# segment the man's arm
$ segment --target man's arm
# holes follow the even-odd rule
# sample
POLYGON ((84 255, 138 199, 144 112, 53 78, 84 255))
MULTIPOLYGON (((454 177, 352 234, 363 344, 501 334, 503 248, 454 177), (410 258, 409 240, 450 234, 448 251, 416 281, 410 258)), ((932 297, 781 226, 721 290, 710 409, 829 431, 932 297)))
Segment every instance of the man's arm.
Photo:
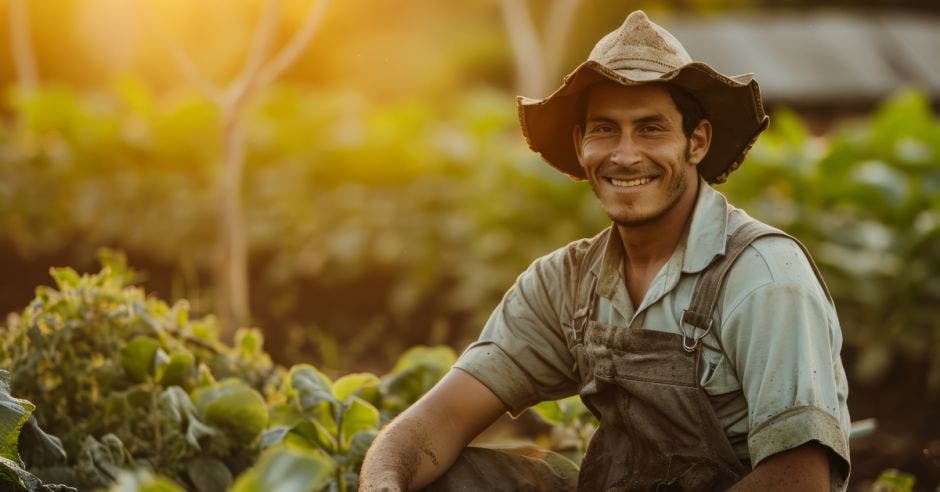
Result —
POLYGON ((360 475, 360 491, 394 491, 415 490, 428 484, 441 475, 451 466, 468 443, 507 410, 506 406, 484 385, 462 370, 452 369, 433 389, 389 424, 379 435, 367 453, 360 475))
POLYGON ((731 490, 736 492, 747 491, 826 491, 830 489, 829 459, 825 448, 815 443, 808 443, 798 447, 772 455, 759 463, 754 470, 733 486, 731 490))

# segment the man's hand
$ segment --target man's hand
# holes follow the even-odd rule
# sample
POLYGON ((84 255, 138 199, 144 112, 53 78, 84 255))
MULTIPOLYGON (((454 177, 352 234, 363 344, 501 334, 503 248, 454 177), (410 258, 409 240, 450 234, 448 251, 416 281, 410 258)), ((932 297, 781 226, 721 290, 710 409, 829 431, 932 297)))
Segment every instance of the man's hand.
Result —
POLYGON ((829 462, 827 451, 821 445, 814 443, 809 443, 786 451, 775 454, 761 461, 753 471, 732 487, 731 491, 828 491, 830 487, 829 462))
POLYGON ((368 451, 360 473, 360 491, 397 491, 414 490, 425 486, 444 473, 453 463, 468 443, 507 410, 504 404, 484 385, 468 374, 458 369, 452 369, 432 390, 394 420, 382 431, 368 451))

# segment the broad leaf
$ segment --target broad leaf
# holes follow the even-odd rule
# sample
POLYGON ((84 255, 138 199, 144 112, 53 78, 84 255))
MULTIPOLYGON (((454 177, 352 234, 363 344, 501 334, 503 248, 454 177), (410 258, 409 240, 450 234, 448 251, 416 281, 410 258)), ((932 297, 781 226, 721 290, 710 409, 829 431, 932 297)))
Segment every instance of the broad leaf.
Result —
POLYGON ((135 471, 122 471, 118 476, 115 482, 108 490, 108 492, 184 492, 183 488, 169 480, 163 477, 156 476, 151 472, 143 469, 139 469, 135 471))
POLYGON ((317 447, 331 453, 335 453, 339 451, 338 443, 333 433, 318 420, 311 418, 297 424, 292 430, 292 434, 303 437, 307 446, 312 447, 317 447))
POLYGON ((290 397, 296 398, 302 410, 309 410, 324 402, 337 402, 331 390, 332 384, 329 378, 312 366, 305 364, 299 364, 292 367, 285 381, 288 385, 285 392, 290 397))
POLYGON ((0 388, 0 456, 18 463, 20 460, 17 448, 21 428, 29 420, 31 413, 35 408, 30 402, 12 397, 6 388, 0 388))
POLYGON ((243 381, 235 378, 230 378, 221 383, 205 388, 200 388, 193 393, 193 399, 203 420, 213 426, 221 428, 232 435, 237 441, 247 444, 254 440, 268 424, 268 410, 263 397, 243 381))
POLYGON ((446 346, 427 347, 425 346, 416 346, 407 350, 398 360, 392 372, 395 373, 404 371, 417 366, 422 366, 435 369, 442 375, 451 367, 456 360, 456 354, 450 347, 446 346))
POLYGON ((188 388, 192 386, 196 375, 195 360, 194 356, 190 353, 186 352, 179 352, 170 355, 168 363, 164 366, 161 374, 159 375, 158 380, 161 384, 168 386, 176 385, 184 388, 188 388))
POLYGON ((121 349, 120 356, 121 364, 125 371, 132 380, 139 383, 145 381, 154 374, 154 360, 160 345, 158 341, 150 337, 138 336, 129 342, 125 347, 121 349))
POLYGON ((230 492, 318 492, 328 484, 335 470, 336 464, 324 452, 285 445, 281 445, 264 451, 255 466, 239 476, 230 492))
POLYGON ((342 415, 342 421, 340 425, 340 432, 342 449, 347 450, 349 449, 353 437, 356 433, 367 430, 377 430, 379 423, 379 411, 369 403, 355 396, 351 398, 350 405, 345 410, 342 415))
POLYGON ((198 420, 196 407, 189 396, 180 387, 174 386, 163 391, 158 398, 158 407, 169 424, 178 428, 185 427, 185 438, 188 444, 197 450, 201 450, 200 440, 216 436, 219 431, 198 420))
POLYGON ((357 373, 343 376, 336 380, 333 384, 332 392, 336 399, 340 401, 344 401, 351 396, 356 395, 368 399, 363 396, 363 393, 374 392, 379 384, 379 379, 375 375, 368 373, 357 373))
POLYGON ((361 431, 352 436, 347 453, 347 458, 348 462, 357 466, 361 464, 368 450, 375 438, 378 434, 378 430, 374 429, 367 430, 361 431))
POLYGON ((259 448, 264 449, 268 448, 281 443, 291 430, 291 426, 281 425, 277 425, 266 430, 260 435, 258 443, 259 448))
POLYGON ((553 425, 560 425, 564 423, 564 415, 557 401, 543 401, 531 407, 532 410, 543 420, 547 423, 553 425))
POLYGON ((232 484, 233 480, 232 474, 226 465, 217 459, 205 457, 197 457, 186 464, 186 470, 189 477, 198 492, 212 492, 228 490, 232 484))

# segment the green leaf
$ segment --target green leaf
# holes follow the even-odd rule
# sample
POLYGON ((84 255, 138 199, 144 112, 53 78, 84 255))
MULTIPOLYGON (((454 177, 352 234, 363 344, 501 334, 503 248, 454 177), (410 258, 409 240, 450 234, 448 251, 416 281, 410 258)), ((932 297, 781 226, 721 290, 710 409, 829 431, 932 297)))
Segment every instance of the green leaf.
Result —
POLYGON ((162 372, 159 376, 158 381, 162 384, 168 386, 176 385, 185 388, 191 388, 195 381, 196 372, 194 356, 190 353, 186 352, 179 352, 171 355, 167 363, 163 368, 162 372))
POLYGON ((543 401, 531 407, 532 410, 547 423, 553 425, 560 425, 564 423, 564 414, 557 401, 543 401))
POLYGON ((60 291, 67 291, 76 288, 79 284, 81 278, 77 272, 71 268, 65 267, 63 268, 52 268, 50 272, 51 275, 55 281, 57 286, 60 291))
POLYGON ((362 431, 369 430, 377 430, 379 423, 379 411, 369 403, 357 397, 353 396, 349 405, 342 414, 342 420, 340 426, 340 431, 342 450, 348 450, 354 435, 362 431))
POLYGON ((417 346, 408 350, 399 359, 391 373, 383 377, 379 388, 383 397, 382 406, 383 410, 393 415, 402 411, 420 398, 436 384, 450 368, 456 360, 456 355, 453 350, 446 346, 430 347, 417 346))
POLYGON ((189 477, 198 492, 212 492, 228 490, 232 484, 233 480, 232 474, 226 465, 217 459, 205 457, 197 457, 189 461, 186 466, 186 470, 189 477))
POLYGON ((185 427, 185 440, 194 450, 201 450, 200 440, 207 438, 211 438, 218 435, 218 431, 199 420, 196 408, 189 396, 183 389, 177 386, 166 388, 158 397, 158 405, 163 417, 171 427, 180 428, 185 427))
POLYGON ((13 398, 6 390, 0 393, 0 456, 18 463, 20 462, 19 454, 17 449, 20 432, 24 424, 29 420, 31 413, 35 408, 29 401, 13 398))
POLYGON ((204 421, 229 433, 239 442, 247 444, 254 440, 268 424, 268 410, 263 397, 243 381, 236 378, 230 378, 221 383, 194 391, 193 398, 198 411, 204 421))
POLYGON ((157 352, 160 347, 160 343, 151 337, 139 336, 129 342, 126 346, 121 349, 120 356, 121 364, 125 371, 132 380, 139 383, 147 381, 148 378, 154 374, 154 363, 157 352))
POLYGON ((230 492, 267 492, 271 491, 286 492, 318 492, 328 484, 336 468, 335 462, 324 453, 320 451, 285 445, 281 445, 264 451, 255 466, 239 476, 230 492))
POLYGON ((0 483, 4 488, 4 490, 18 491, 27 491, 26 479, 24 474, 28 474, 21 466, 19 462, 0 456, 0 483))
POLYGON ((148 470, 142 469, 132 471, 125 470, 119 473, 115 482, 108 490, 108 492, 184 492, 183 488, 167 478, 156 476, 148 470))
POLYGON ((329 429, 316 419, 308 419, 298 423, 292 430, 292 434, 303 437, 308 446, 317 447, 331 453, 339 452, 339 448, 338 443, 334 435, 329 429))
POLYGON ((61 440, 56 436, 47 433, 41 429, 34 415, 30 415, 26 425, 22 428, 20 440, 21 459, 32 467, 39 466, 49 466, 62 465, 66 463, 67 455, 61 440))
POLYGON ((914 475, 900 471, 896 469, 887 469, 880 474, 873 485, 871 490, 881 492, 911 492, 916 482, 916 478, 914 475))
POLYGON ((379 383, 379 379, 375 375, 368 373, 358 373, 342 376, 333 383, 332 391, 337 400, 344 401, 352 395, 360 396, 364 393, 371 391, 375 391, 379 383))
POLYGON ((99 442, 92 436, 86 436, 78 455, 76 467, 78 472, 84 481, 102 486, 112 483, 126 468, 133 467, 135 462, 120 440, 113 434, 105 434, 99 442))
POLYGON ((236 331, 235 338, 235 346, 242 350, 245 354, 253 355, 260 354, 263 346, 263 333, 257 328, 241 328, 236 331))
POLYGON ((281 443, 291 430, 291 427, 286 425, 277 425, 265 430, 259 437, 258 445, 260 449, 265 449, 281 443))
POLYGON ((312 409, 323 402, 336 402, 331 388, 332 384, 329 378, 312 366, 305 364, 298 364, 291 368, 285 381, 288 385, 284 392, 289 397, 296 398, 302 410, 312 409))
POLYGON ((370 446, 378 434, 378 430, 373 429, 357 432, 350 441, 349 448, 347 454, 348 462, 360 466, 370 446))
POLYGON ((456 360, 456 354, 453 349, 447 346, 425 347, 427 346, 416 346, 407 350, 397 361, 392 372, 396 373, 420 366, 436 369, 443 375, 453 365, 456 360))

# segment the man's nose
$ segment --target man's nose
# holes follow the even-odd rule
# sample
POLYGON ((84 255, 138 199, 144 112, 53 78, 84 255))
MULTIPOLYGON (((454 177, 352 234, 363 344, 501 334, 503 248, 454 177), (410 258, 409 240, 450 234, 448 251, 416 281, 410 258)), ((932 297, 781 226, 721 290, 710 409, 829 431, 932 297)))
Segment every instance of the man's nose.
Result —
POLYGON ((639 163, 642 159, 637 145, 631 136, 626 134, 621 136, 612 152, 610 159, 613 163, 625 166, 630 166, 639 163))

